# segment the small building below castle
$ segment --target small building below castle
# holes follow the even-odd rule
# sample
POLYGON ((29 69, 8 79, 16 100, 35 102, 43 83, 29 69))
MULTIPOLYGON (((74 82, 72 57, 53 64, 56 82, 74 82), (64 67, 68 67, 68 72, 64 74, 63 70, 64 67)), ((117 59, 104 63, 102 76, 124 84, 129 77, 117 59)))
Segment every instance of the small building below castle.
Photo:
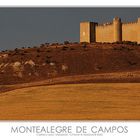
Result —
POLYGON ((120 18, 119 17, 115 17, 111 23, 98 24, 97 22, 81 22, 80 25, 80 42, 90 42, 88 43, 97 42, 107 42, 111 43, 113 42, 130 41, 140 43, 140 18, 136 19, 138 20, 134 22, 124 23, 122 23, 120 18))

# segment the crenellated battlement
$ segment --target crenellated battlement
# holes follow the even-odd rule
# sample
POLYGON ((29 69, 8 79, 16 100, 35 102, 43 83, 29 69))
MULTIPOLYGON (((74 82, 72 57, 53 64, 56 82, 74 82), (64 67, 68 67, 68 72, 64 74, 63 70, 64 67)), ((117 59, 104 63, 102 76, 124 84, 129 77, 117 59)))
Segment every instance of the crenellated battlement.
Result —
POLYGON ((98 24, 97 27, 105 27, 110 25, 114 25, 113 24, 112 22, 106 22, 108 23, 98 24))
POLYGON ((129 25, 134 24, 138 24, 138 21, 134 21, 136 22, 123 22, 122 26, 123 25, 129 25))
POLYGON ((134 41, 140 43, 140 19, 139 17, 136 21, 130 22, 121 22, 121 19, 119 17, 115 17, 112 22, 108 22, 106 23, 100 24, 93 22, 84 22, 80 23, 80 42, 92 42, 92 41, 89 40, 94 40, 93 42, 108 42, 125 41, 134 41), (91 26, 87 26, 88 23, 91 26), (90 24, 91 23, 93 24, 90 24), (95 39, 92 39, 93 38, 95 39))

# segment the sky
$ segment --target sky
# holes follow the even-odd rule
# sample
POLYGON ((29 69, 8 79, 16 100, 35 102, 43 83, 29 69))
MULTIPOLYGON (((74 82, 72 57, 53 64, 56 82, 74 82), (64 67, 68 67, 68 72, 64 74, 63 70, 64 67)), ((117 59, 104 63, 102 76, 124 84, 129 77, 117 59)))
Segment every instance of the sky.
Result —
POLYGON ((50 43, 54 43, 58 42, 61 43, 67 40, 71 42, 79 42, 79 25, 81 21, 91 21, 100 23, 111 22, 114 17, 117 16, 121 18, 123 22, 127 22, 136 21, 139 16, 140 18, 140 8, 113 8, 115 7, 109 8, 97 8, 93 7, 95 8, 0 8, 0 50, 12 49, 16 48, 37 46, 37 45, 48 42, 50 43))

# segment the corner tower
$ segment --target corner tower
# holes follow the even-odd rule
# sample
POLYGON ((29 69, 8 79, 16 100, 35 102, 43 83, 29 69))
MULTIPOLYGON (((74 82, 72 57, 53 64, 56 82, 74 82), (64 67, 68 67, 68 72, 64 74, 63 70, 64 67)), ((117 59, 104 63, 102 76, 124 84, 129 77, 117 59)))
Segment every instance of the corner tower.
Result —
POLYGON ((122 40, 122 26, 121 19, 119 17, 115 17, 113 20, 113 24, 114 38, 114 42, 121 42, 122 40))
POLYGON ((80 42, 86 42, 90 43, 91 42, 95 42, 96 38, 95 33, 95 25, 98 23, 90 22, 81 22, 80 25, 80 42))
POLYGON ((137 43, 139 43, 140 45, 140 18, 139 16, 138 20, 137 24, 138 22, 137 27, 137 43))

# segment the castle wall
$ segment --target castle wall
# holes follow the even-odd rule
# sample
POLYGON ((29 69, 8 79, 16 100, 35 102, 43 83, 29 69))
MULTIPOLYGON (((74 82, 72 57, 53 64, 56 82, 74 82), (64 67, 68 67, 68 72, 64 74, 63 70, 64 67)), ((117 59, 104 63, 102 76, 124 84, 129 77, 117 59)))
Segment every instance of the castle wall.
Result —
POLYGON ((102 24, 103 25, 98 25, 98 23, 90 22, 84 22, 80 23, 80 42, 113 42, 130 41, 140 43, 140 17, 136 22, 128 23, 122 23, 120 18, 116 17, 115 16, 112 23, 102 24))
POLYGON ((81 22, 80 25, 80 42, 95 42, 95 24, 97 23, 89 22, 81 22))
POLYGON ((138 18, 137 27, 137 41, 140 45, 140 18, 138 18))
POLYGON ((122 41, 132 41, 133 42, 138 41, 138 23, 137 22, 135 23, 128 23, 122 24, 122 41))
POLYGON ((113 28, 114 36, 114 42, 121 42, 122 40, 122 26, 121 19, 117 17, 116 16, 113 20, 113 26, 114 30, 113 28))
POLYGON ((90 42, 90 32, 89 34, 90 30, 90 26, 89 22, 81 22, 80 25, 80 42, 90 42))
POLYGON ((96 26, 95 35, 96 33, 96 42, 113 42, 114 41, 113 34, 113 24, 109 24, 111 25, 100 25, 96 26))

